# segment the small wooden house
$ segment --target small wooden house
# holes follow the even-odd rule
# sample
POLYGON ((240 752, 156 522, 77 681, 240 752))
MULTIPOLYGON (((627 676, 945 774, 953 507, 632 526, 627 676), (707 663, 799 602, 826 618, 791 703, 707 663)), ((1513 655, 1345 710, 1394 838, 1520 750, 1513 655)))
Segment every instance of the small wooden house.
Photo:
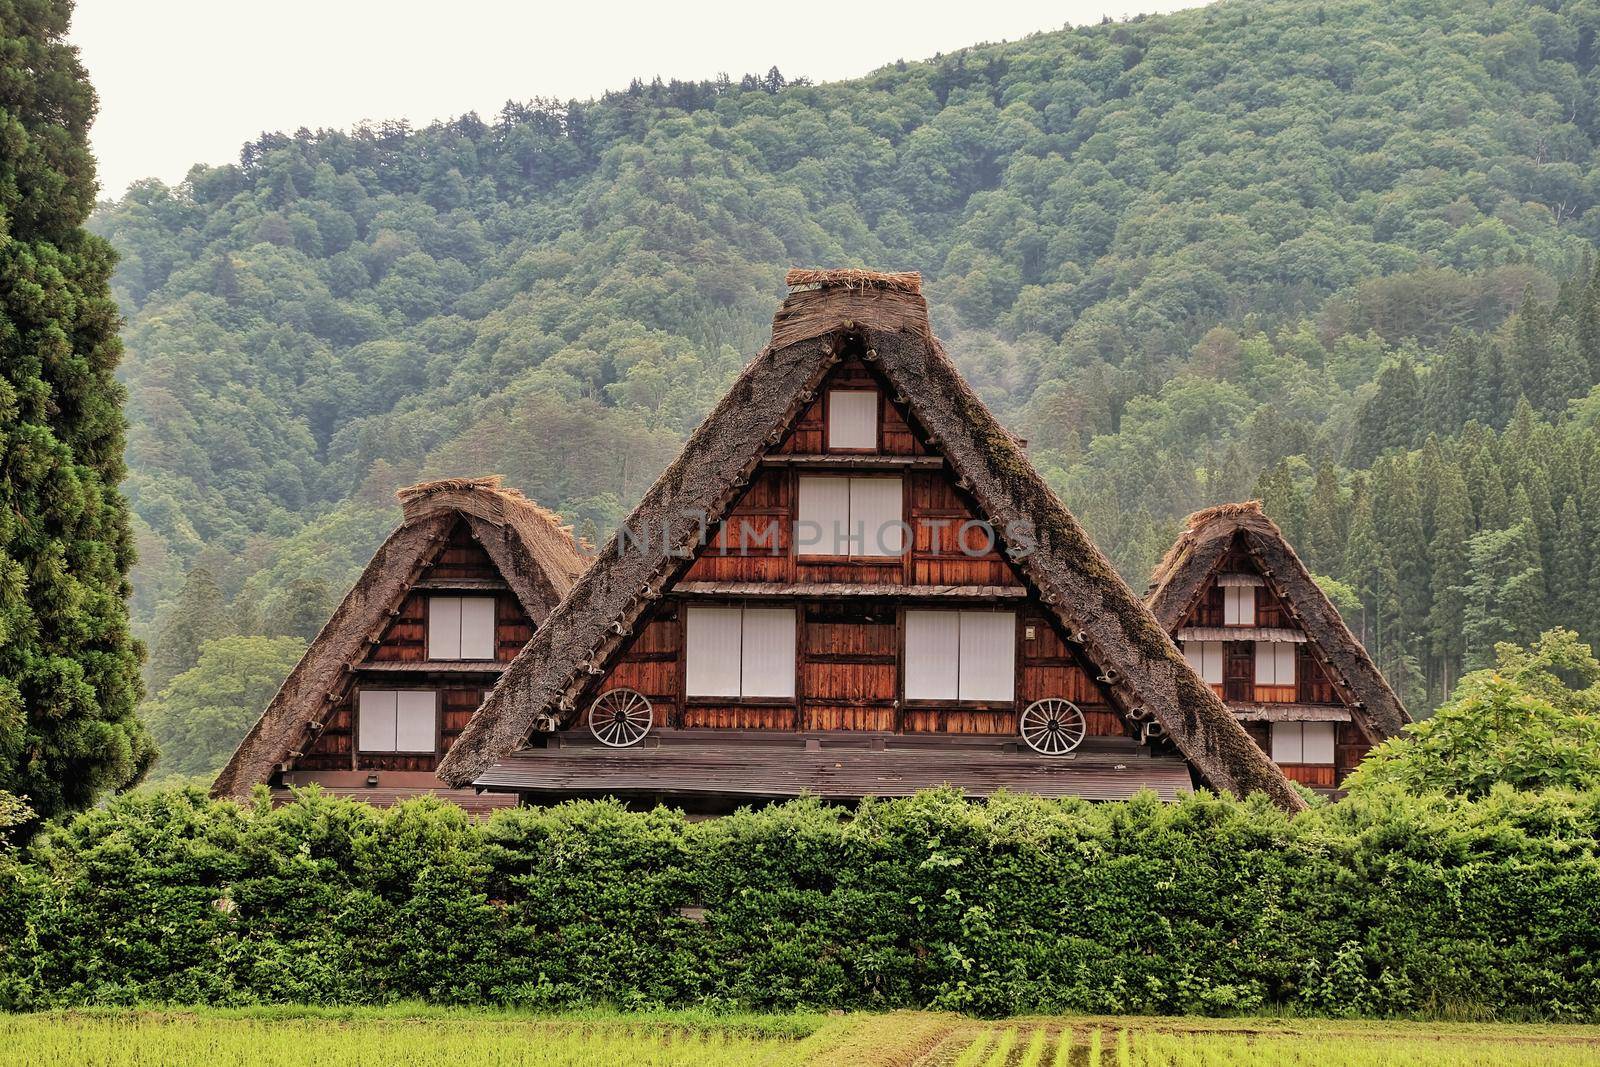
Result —
POLYGON ((1254 502, 1216 506, 1191 515, 1182 534, 1154 573, 1146 602, 1211 689, 1223 698, 1249 733, 1291 779, 1321 790, 1335 790, 1371 747, 1398 732, 1410 718, 1395 693, 1277 527, 1254 502))
POLYGON ((710 809, 807 793, 844 800, 951 784, 979 797, 1000 789, 1111 800, 1148 788, 1169 799, 1198 785, 1240 793, 1261 790, 1291 809, 1301 801, 1093 544, 933 339, 917 275, 795 271, 768 346, 751 363, 502 678, 439 768, 445 782, 534 799, 610 795, 710 809))
POLYGON ((473 811, 505 805, 513 799, 448 788, 434 775, 438 764, 500 675, 588 564, 583 551, 556 516, 494 478, 436 480, 399 491, 403 521, 380 548, 213 784, 213 796, 245 796, 260 782, 281 790, 314 782, 331 791, 382 804, 419 793, 442 793, 473 811))

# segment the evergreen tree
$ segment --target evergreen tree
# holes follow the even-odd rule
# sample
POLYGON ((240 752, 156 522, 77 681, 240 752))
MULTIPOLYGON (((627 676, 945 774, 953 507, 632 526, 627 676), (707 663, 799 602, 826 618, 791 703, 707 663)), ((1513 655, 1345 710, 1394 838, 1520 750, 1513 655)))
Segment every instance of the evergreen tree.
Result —
POLYGON ((1351 444, 1347 460, 1352 467, 1367 467, 1377 456, 1390 449, 1414 447, 1420 438, 1423 410, 1422 393, 1414 362, 1406 355, 1382 369, 1377 379, 1376 390, 1359 409, 1357 417, 1358 430, 1351 444))
POLYGON ((1508 504, 1505 486, 1499 468, 1490 449, 1482 448, 1474 455, 1467 468, 1466 480, 1472 494, 1477 529, 1482 530, 1503 528, 1507 523, 1508 504))
POLYGON ((232 635, 236 628, 224 592, 211 568, 202 562, 190 571, 174 603, 163 612, 161 625, 154 639, 147 672, 151 690, 161 690, 177 675, 190 669, 197 661, 201 645, 210 640, 232 635))
POLYGON ((1384 589, 1382 548, 1374 518, 1372 498, 1365 485, 1358 485, 1354 498, 1344 564, 1340 577, 1354 588, 1361 600, 1362 608, 1356 627, 1359 636, 1371 651, 1376 652, 1378 632, 1375 625, 1378 615, 1379 601, 1384 589))
POLYGON ((1435 513, 1435 532, 1429 546, 1430 609, 1427 619, 1429 647, 1435 666, 1436 692, 1446 694, 1453 688, 1465 650, 1464 625, 1469 562, 1468 549, 1473 533, 1472 513, 1464 479, 1456 463, 1443 465, 1435 513))
POLYGON ((1600 261, 1588 272, 1587 281, 1578 304, 1575 328, 1575 339, 1579 356, 1587 366, 1590 383, 1600 382, 1600 261))
POLYGON ((1381 461, 1374 467, 1372 482, 1374 524, 1385 559, 1393 569, 1397 600, 1396 609, 1408 630, 1413 619, 1420 621, 1428 613, 1428 575, 1427 542, 1416 488, 1409 464, 1403 456, 1381 461))
POLYGON ((1539 633, 1545 605, 1545 582, 1531 530, 1522 522, 1504 529, 1486 530, 1474 536, 1469 543, 1468 581, 1464 589, 1464 629, 1467 665, 1472 670, 1490 664, 1496 642, 1530 643, 1539 633))
POLYGON ((1548 581, 1554 624, 1579 631, 1580 636, 1586 636, 1593 624, 1593 605, 1587 595, 1589 567, 1583 537, 1582 525, 1575 502, 1570 496, 1563 503, 1557 524, 1548 572, 1548 581))
POLYGON ((1255 488, 1255 496, 1262 501, 1263 510, 1280 528, 1291 545, 1300 545, 1304 539, 1307 508, 1304 496, 1295 483, 1288 460, 1282 460, 1260 475, 1255 488))
POLYGON ((1339 486, 1338 475, 1332 463, 1325 461, 1317 467, 1312 494, 1307 506, 1307 528, 1303 550, 1312 569, 1318 573, 1330 573, 1342 569, 1346 532, 1347 508, 1339 486))
POLYGON ((133 550, 127 507, 117 488, 123 476, 122 390, 113 377, 121 352, 108 280, 114 258, 107 243, 82 229, 97 192, 87 137, 96 99, 66 35, 72 6, 67 0, 28 0, 0 5, 0 48, 5 56, 0 95, 0 323, 0 598, 0 790, 26 796, 41 817, 88 805, 104 790, 124 788, 140 779, 154 757, 153 744, 133 711, 140 694, 138 645, 130 635, 126 603, 133 550))
POLYGON ((337 606, 337 600, 326 582, 315 578, 296 579, 269 608, 262 623, 262 632, 266 635, 296 637, 308 642, 314 638, 337 606))

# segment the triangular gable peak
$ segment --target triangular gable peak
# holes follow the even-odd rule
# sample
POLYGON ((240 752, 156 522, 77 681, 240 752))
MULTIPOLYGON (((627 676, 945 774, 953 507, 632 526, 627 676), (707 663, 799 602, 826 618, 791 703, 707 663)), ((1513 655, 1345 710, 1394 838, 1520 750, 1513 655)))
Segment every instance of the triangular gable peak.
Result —
POLYGON ((1349 725, 1319 727, 1323 732, 1337 731, 1337 753, 1323 771, 1308 760, 1304 770, 1291 767, 1291 775, 1316 785, 1335 785, 1369 747, 1397 733, 1410 720, 1402 704, 1273 521, 1253 502, 1222 505, 1195 513, 1154 573, 1147 600, 1158 621, 1173 634, 1212 685, 1241 716, 1267 752, 1274 750, 1276 723, 1337 721, 1335 709, 1344 709, 1349 725))
MULTIPOLYGON (((795 442, 825 418, 833 385, 853 380, 880 383, 886 399, 884 439, 904 423, 904 470, 913 476, 921 464, 947 478, 953 497, 929 480, 928 507, 968 508, 999 534, 993 564, 997 581, 1016 582, 1085 663, 1092 664, 1111 703, 1127 721, 1156 724, 1206 784, 1240 794, 1262 789, 1287 808, 1299 807, 1299 797, 1179 655, 1172 642, 1034 470, 1017 440, 1002 427, 961 377, 930 332, 916 276, 792 271, 793 292, 774 318, 773 343, 753 360, 506 674, 440 767, 440 776, 453 785, 468 785, 535 735, 570 728, 596 683, 616 669, 623 651, 640 644, 662 599, 680 599, 696 582, 720 582, 722 595, 737 596, 739 574, 707 573, 706 532, 714 545, 730 514, 752 514, 777 503, 764 495, 785 454, 809 455, 809 446, 795 442)), ((905 584, 924 589, 934 575, 909 573, 905 584)), ((888 463, 881 455, 868 465, 874 474, 888 463)), ((849 465, 836 457, 827 461, 835 473, 849 465)))
POLYGON ((242 796, 283 769, 420 772, 431 778, 436 754, 409 753, 376 757, 362 764, 356 758, 356 697, 363 686, 436 693, 437 735, 444 751, 465 724, 502 667, 477 665, 481 679, 458 663, 428 664, 428 610, 433 597, 469 598, 495 605, 484 620, 490 629, 494 660, 510 661, 587 566, 586 552, 557 517, 493 477, 434 481, 401 490, 402 523, 383 543, 212 785, 213 796, 242 796))

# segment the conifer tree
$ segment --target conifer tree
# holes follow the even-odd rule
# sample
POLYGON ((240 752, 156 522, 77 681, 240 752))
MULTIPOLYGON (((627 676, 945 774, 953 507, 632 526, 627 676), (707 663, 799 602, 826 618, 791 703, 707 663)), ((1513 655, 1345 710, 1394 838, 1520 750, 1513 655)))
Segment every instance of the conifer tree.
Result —
POLYGON ((172 679, 195 665, 202 644, 209 640, 232 635, 235 631, 226 596, 213 570, 202 561, 188 573, 175 601, 162 615, 162 624, 153 642, 147 674, 151 690, 158 691, 165 687, 172 679))
POLYGON ((1473 534, 1473 521, 1465 481, 1456 463, 1446 463, 1442 469, 1435 515, 1435 532, 1429 546, 1431 605, 1427 620, 1430 653, 1436 664, 1437 691, 1441 696, 1451 691, 1465 651, 1464 626, 1466 588, 1468 580, 1468 546, 1473 534))
POLYGON ((1308 563, 1316 573, 1332 573, 1342 569, 1346 531, 1347 509, 1339 485, 1337 472, 1332 463, 1325 461, 1317 467, 1312 494, 1307 505, 1307 528, 1304 547, 1308 563))
POLYGON ((1263 509, 1276 523, 1292 545, 1302 543, 1306 524, 1306 502, 1303 494, 1296 485, 1288 460, 1282 460, 1261 474, 1255 488, 1255 494, 1262 502, 1263 509))
POLYGON ((1503 529, 1486 530, 1474 536, 1469 544, 1468 582, 1464 590, 1465 605, 1463 630, 1466 640, 1466 657, 1469 670, 1486 666, 1491 662, 1495 643, 1505 641, 1529 643, 1538 635, 1544 615, 1545 583, 1532 533, 1524 521, 1503 529))
POLYGON ((123 477, 122 390, 113 377, 120 355, 117 311, 107 287, 114 256, 106 243, 83 230, 97 190, 87 138, 96 100, 66 34, 72 7, 68 0, 21 0, 0 6, 0 46, 5 76, 0 78, 0 386, 0 453, 6 470, 0 482, 0 790, 26 796, 42 817, 90 804, 100 792, 137 782, 154 758, 153 746, 135 714, 140 651, 129 631, 126 600, 133 547, 126 504, 116 488, 123 477))
POLYGON ((1588 596, 1588 569, 1582 527, 1575 501, 1569 497, 1563 503, 1557 524, 1548 576, 1554 623, 1577 631, 1586 637, 1593 625, 1593 611, 1588 596))
POLYGON ((1376 652, 1378 606, 1384 585, 1381 569, 1383 564, 1382 549, 1374 519, 1372 498, 1365 485, 1358 485, 1354 498, 1345 558, 1341 577, 1355 589, 1362 602, 1361 616, 1357 623, 1357 633, 1370 650, 1376 652))

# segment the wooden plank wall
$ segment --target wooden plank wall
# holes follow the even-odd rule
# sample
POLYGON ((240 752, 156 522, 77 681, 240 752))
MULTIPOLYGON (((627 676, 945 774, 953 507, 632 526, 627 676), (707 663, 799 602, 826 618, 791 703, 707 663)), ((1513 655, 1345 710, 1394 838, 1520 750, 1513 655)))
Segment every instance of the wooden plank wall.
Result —
MULTIPOLYGON (((579 702, 583 709, 604 690, 636 688, 651 699, 658 723, 701 728, 1015 735, 1018 708, 1042 696, 1062 696, 1081 704, 1092 734, 1123 735, 1126 728, 1093 670, 1067 645, 1040 607, 1019 600, 1001 606, 1018 612, 1018 701, 992 705, 904 703, 900 678, 904 606, 891 600, 839 600, 798 603, 796 699, 727 701, 685 698, 683 691, 683 605, 669 600, 657 605, 605 675, 579 702)), ((906 471, 903 513, 913 530, 912 550, 898 559, 796 558, 791 545, 799 471, 769 468, 758 473, 680 580, 800 583, 981 585, 1025 588, 1020 575, 980 528, 964 531, 969 547, 987 550, 975 556, 962 551, 961 526, 978 515, 946 471, 906 471)), ((847 361, 834 371, 773 452, 788 455, 826 455, 827 405, 831 388, 872 389, 879 395, 880 428, 877 454, 915 457, 933 453, 866 364, 847 361)), ((572 728, 588 729, 582 714, 572 728)))
MULTIPOLYGON (((903 610, 892 602, 809 602, 798 605, 796 700, 725 701, 682 697, 683 604, 669 600, 658 606, 582 703, 583 708, 603 691, 632 687, 650 697, 659 724, 697 728, 1009 735, 1016 732, 1019 709, 1045 696, 1063 697, 1077 703, 1084 712, 1091 736, 1123 736, 1129 732, 1093 668, 1061 636, 1053 622, 1038 608, 1019 605, 1017 702, 987 705, 902 701, 899 672, 903 635, 903 610)), ((587 730, 582 716, 571 729, 587 730)))

